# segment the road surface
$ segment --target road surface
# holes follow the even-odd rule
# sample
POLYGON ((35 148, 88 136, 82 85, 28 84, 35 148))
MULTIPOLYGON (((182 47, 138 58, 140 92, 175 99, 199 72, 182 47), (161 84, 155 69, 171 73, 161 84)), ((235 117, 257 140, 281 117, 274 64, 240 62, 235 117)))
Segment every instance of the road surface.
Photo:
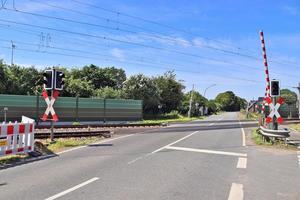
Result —
POLYGON ((55 157, 18 166, 0 170, 0 199, 6 200, 45 199, 49 200, 58 199, 85 199, 93 200, 105 199, 127 200, 143 199, 148 200, 160 199, 164 200, 199 199, 219 200, 262 199, 300 199, 300 168, 296 151, 283 151, 259 147, 247 142, 247 132, 257 125, 252 122, 239 122, 236 113, 226 113, 219 115, 211 116, 204 120, 172 125, 164 128, 157 128, 136 134, 120 135, 101 143, 62 153, 55 157))

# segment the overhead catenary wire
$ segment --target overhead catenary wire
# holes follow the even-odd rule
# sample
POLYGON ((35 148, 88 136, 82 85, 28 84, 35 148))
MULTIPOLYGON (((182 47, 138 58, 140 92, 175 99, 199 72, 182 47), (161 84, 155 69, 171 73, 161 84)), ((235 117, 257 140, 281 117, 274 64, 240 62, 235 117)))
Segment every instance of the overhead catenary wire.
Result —
MULTIPOLYGON (((183 43, 188 46, 201 47, 209 49, 220 52, 225 54, 232 55, 240 56, 252 59, 258 60, 260 59, 254 56, 241 53, 225 49, 218 48, 213 46, 203 44, 199 45, 197 45, 182 39, 180 40, 171 36, 161 35, 156 35, 143 32, 138 32, 126 29, 123 29, 118 26, 114 27, 106 26, 99 24, 92 23, 86 22, 70 19, 60 17, 50 16, 36 13, 28 12, 23 10, 17 9, 13 9, 5 8, 3 9, 8 11, 15 12, 16 12, 29 15, 51 19, 74 23, 91 26, 117 31, 134 34, 139 34, 154 38, 160 39, 163 40, 167 40, 176 44, 180 42, 181 43, 183 43)), ((127 26, 131 26, 132 25, 126 24, 127 26)))
POLYGON ((0 21, 8 23, 10 23, 27 26, 32 27, 49 30, 53 31, 66 33, 75 35, 79 35, 94 38, 106 40, 130 45, 143 47, 162 51, 172 53, 174 53, 186 56, 199 58, 201 59, 223 63, 242 66, 243 64, 234 63, 229 61, 224 60, 220 60, 215 58, 204 56, 202 56, 181 51, 168 49, 168 48, 152 46, 153 45, 142 44, 137 42, 133 42, 117 39, 111 38, 109 37, 96 35, 79 32, 72 31, 68 30, 54 28, 46 26, 43 26, 25 23, 8 20, 0 19, 0 21))
MULTIPOLYGON (((161 67, 157 67, 157 64, 152 64, 149 62, 133 62, 117 60, 116 59, 104 58, 104 60, 108 61, 112 61, 121 63, 137 65, 137 66, 140 65, 149 66, 150 68, 154 68, 168 70, 173 70, 179 72, 190 73, 195 74, 202 74, 203 76, 203 72, 198 71, 184 70, 175 68, 161 67)), ((22 48, 17 48, 14 50, 20 51, 24 51, 28 52, 45 54, 56 55, 71 57, 76 58, 81 58, 88 59, 99 60, 99 57, 84 56, 72 54, 59 53, 53 52, 42 51, 38 51, 30 49, 22 48)), ((254 80, 248 79, 246 79, 238 77, 222 76, 222 78, 227 79, 233 80, 237 80, 255 83, 258 84, 263 82, 261 81, 254 80)), ((11 49, 11 47, 0 46, 0 48, 9 49, 11 49)), ((215 75, 213 76, 217 76, 219 75, 215 75)))
MULTIPOLYGON (((261 71, 261 69, 257 67, 254 67, 250 65, 243 64, 230 62, 223 60, 215 60, 215 61, 220 63, 227 64, 235 66, 241 66, 249 68, 257 71, 261 71)), ((94 52, 89 52, 80 50, 70 49, 63 48, 51 47, 53 49, 70 51, 77 52, 92 54, 96 55, 95 54, 94 52)), ((276 73, 275 71, 275 74, 291 76, 290 77, 296 78, 298 79, 300 77, 291 74, 285 73, 276 73)), ((160 60, 160 62, 156 64, 158 64, 175 65, 177 65, 173 63, 161 62, 160 60)), ((186 64, 186 62, 191 63, 198 65, 204 64, 202 63, 190 61, 185 61, 186 64)), ((29 45, 33 45, 28 43, 23 42, 18 42, 20 43, 29 45)), ((141 60, 146 60, 146 59, 141 57, 141 60)), ((2 41, 6 41, 8 40, 2 39, 2 41)), ((236 68, 233 70, 237 70, 236 68)), ((225 66, 228 67, 230 66, 225 66)))
MULTIPOLYGON (((230 44, 224 42, 219 40, 203 36, 193 33, 193 32, 182 29, 172 26, 158 22, 133 15, 122 12, 117 11, 113 10, 90 3, 80 0, 70 0, 81 5, 87 6, 93 8, 94 8, 107 12, 117 14, 118 16, 121 15, 130 18, 149 23, 153 24, 173 30, 184 33, 189 35, 198 37, 215 42, 230 47, 234 48, 238 50, 243 50, 247 51, 251 53, 255 53, 253 52, 255 51, 244 48, 243 48, 230 44)), ((296 62, 287 61, 285 60, 284 62, 275 60, 274 59, 270 60, 269 58, 269 62, 280 64, 283 64, 288 65, 286 64, 298 65, 298 67, 300 63, 296 62)), ((247 55, 250 57, 255 57, 253 56, 247 55)), ((260 58, 256 57, 254 58, 258 59, 260 58)))
MULTIPOLYGON (((225 61, 217 61, 224 64, 228 64, 236 67, 237 66, 241 66, 249 68, 257 71, 261 71, 261 69, 257 67, 254 67, 250 65, 240 64, 241 63, 236 63, 225 61)), ((64 50, 68 51, 79 52, 88 54, 101 55, 99 54, 95 54, 94 52, 82 51, 83 50, 70 49, 54 47, 48 47, 50 48, 58 50, 64 50)), ((290 76, 291 77, 296 78, 298 79, 299 77, 292 74, 282 73, 276 73, 275 71, 275 74, 284 75, 290 76)), ((160 62, 156 64, 160 65, 158 64, 172 65, 176 65, 176 64, 164 61, 160 61, 160 62)), ((185 63, 189 63, 198 65, 202 65, 203 63, 196 62, 192 61, 185 61, 185 63)), ((18 43, 30 45, 34 45, 36 44, 32 44, 24 42, 20 42, 18 43)), ((146 58, 140 57, 141 60, 147 60, 146 58)), ((9 41, 5 39, 1 39, 3 41, 7 41, 7 42, 9 41)), ((234 68, 235 71, 238 69, 234 68)), ((230 66, 226 66, 224 67, 228 67, 230 66)))
MULTIPOLYGON (((220 44, 224 43, 224 45, 233 47, 239 50, 239 51, 244 50, 246 50, 253 53, 253 52, 254 51, 243 48, 238 47, 231 44, 228 44, 214 39, 201 36, 198 35, 188 31, 183 30, 150 20, 131 15, 124 13, 122 13, 108 9, 99 6, 84 2, 76 0, 70 0, 72 1, 86 6, 93 7, 94 7, 101 10, 119 15, 121 15, 136 19, 161 26, 167 27, 174 30, 181 32, 188 33, 191 35, 197 36, 204 39, 214 41, 220 44)), ((159 32, 142 27, 131 24, 125 23, 118 20, 116 20, 105 18, 99 16, 84 12, 64 7, 51 4, 47 2, 42 2, 35 0, 28 0, 30 1, 41 4, 49 6, 55 8, 64 10, 86 16, 97 18, 102 20, 106 20, 108 22, 113 22, 117 24, 116 30, 127 32, 133 32, 130 30, 124 29, 120 29, 118 25, 120 24, 123 25, 136 28, 147 31, 164 35, 164 33, 159 33, 159 32)), ((257 60, 260 60, 260 58, 255 56, 225 49, 219 48, 213 46, 201 44, 200 48, 201 47, 207 48, 213 50, 227 54, 235 55, 244 57, 257 60)), ((151 37, 149 33, 140 33, 146 35, 150 37, 162 38, 170 41, 177 42, 179 41, 175 38, 168 36, 153 35, 153 33, 151 37)), ((287 61, 281 62, 283 61, 278 61, 269 59, 269 62, 284 65, 299 65, 299 63, 295 62, 287 61)), ((11 10, 17 10, 15 8, 11 10)), ((191 45, 191 43, 188 44, 191 45)))
MULTIPOLYGON (((105 54, 101 54, 93 52, 80 50, 72 48, 72 49, 58 47, 50 46, 46 46, 43 48, 39 45, 41 44, 36 44, 25 42, 17 41, 15 40, 13 41, 19 44, 27 45, 31 46, 38 47, 38 50, 36 51, 40 51, 42 52, 48 49, 50 49, 66 51, 72 52, 81 53, 98 56, 110 57, 112 55, 105 54), (40 50, 43 49, 45 50, 40 50)), ((155 62, 154 64, 153 60, 149 61, 153 64, 160 65, 164 65, 175 66, 178 64, 163 61, 155 62)), ((135 56, 137 60, 137 61, 141 62, 142 61, 147 61, 147 59, 143 57, 137 57, 135 56)), ((189 63, 185 63, 185 65, 188 64, 195 64, 199 65, 202 63, 192 62, 187 62, 189 63)), ((8 43, 12 40, 2 39, 0 37, 0 41, 8 42, 8 43)), ((255 68, 254 68, 255 70, 260 71, 259 69, 255 68)), ((230 67, 228 66, 222 66, 225 67, 230 67)), ((233 70, 237 71, 236 69, 233 70)))

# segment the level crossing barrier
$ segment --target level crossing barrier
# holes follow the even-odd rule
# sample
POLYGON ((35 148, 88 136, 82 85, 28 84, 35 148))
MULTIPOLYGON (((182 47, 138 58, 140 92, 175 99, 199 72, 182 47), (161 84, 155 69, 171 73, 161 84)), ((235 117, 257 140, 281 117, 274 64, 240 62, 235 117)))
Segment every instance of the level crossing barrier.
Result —
POLYGON ((23 153, 27 153, 34 150, 34 130, 35 124, 34 120, 28 118, 23 116, 22 118, 22 122, 18 123, 19 122, 11 123, 12 122, 7 123, 3 122, 0 126, 0 157, 8 155, 11 155, 23 153))

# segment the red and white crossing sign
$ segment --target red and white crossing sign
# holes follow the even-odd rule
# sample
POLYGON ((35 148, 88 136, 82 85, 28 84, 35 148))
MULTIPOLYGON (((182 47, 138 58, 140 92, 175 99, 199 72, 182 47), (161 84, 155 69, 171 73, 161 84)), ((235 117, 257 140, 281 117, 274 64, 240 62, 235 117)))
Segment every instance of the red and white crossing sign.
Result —
POLYGON ((273 103, 271 98, 269 97, 268 97, 265 99, 268 104, 269 104, 270 112, 269 116, 266 119, 266 123, 271 123, 273 119, 274 116, 276 116, 278 124, 279 123, 283 123, 283 119, 280 115, 278 111, 279 107, 284 103, 284 100, 281 96, 277 101, 277 102, 274 106, 274 103, 273 103))
POLYGON ((50 101, 48 94, 46 90, 44 90, 42 94, 43 97, 47 105, 47 108, 42 118, 43 121, 46 121, 48 118, 49 114, 53 115, 52 116, 52 120, 54 121, 58 121, 58 117, 54 110, 53 106, 56 100, 59 95, 59 92, 56 90, 53 91, 53 95, 50 101))

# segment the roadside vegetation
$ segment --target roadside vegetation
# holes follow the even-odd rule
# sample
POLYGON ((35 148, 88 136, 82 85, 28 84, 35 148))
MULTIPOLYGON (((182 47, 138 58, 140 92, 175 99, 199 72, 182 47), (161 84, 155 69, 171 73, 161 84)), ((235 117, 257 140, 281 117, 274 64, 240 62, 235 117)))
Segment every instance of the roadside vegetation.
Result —
POLYGON ((289 128, 291 128, 299 132, 300 132, 300 124, 291 124, 290 123, 289 128))
POLYGON ((253 142, 257 145, 268 147, 273 147, 281 149, 297 149, 294 145, 286 144, 285 143, 283 140, 274 140, 274 141, 267 137, 262 136, 259 131, 258 129, 253 129, 251 134, 251 138, 253 142))
POLYGON ((54 153, 56 153, 65 150, 69 148, 80 146, 83 146, 101 141, 104 138, 102 137, 83 137, 79 138, 62 138, 56 139, 54 143, 51 143, 50 139, 43 140, 39 140, 48 150, 54 153))
MULTIPOLYGON (((65 82, 64 89, 60 95, 64 97, 79 97, 98 98, 121 99, 134 99, 143 101, 143 108, 144 119, 157 119, 161 116, 176 111, 183 116, 187 116, 189 105, 190 97, 193 96, 191 111, 191 117, 197 117, 203 114, 203 109, 207 107, 207 114, 215 114, 220 111, 238 111, 245 106, 245 100, 235 95, 232 91, 228 91, 218 94, 215 99, 209 100, 196 90, 193 91, 187 90, 182 81, 178 79, 174 71, 168 71, 163 74, 155 76, 147 76, 143 74, 136 74, 128 77, 122 68, 113 67, 102 67, 91 64, 82 67, 78 66, 70 69, 59 66, 52 66, 64 72, 65 76, 65 82)), ((1 94, 22 95, 36 95, 41 94, 43 82, 43 73, 45 69, 39 69, 35 67, 25 67, 17 65, 9 65, 0 60, 0 88, 1 94)))
POLYGON ((5 156, 0 158, 0 166, 3 165, 12 163, 21 161, 26 159, 29 158, 29 155, 23 154, 19 155, 15 155, 5 156))
MULTIPOLYGON (((99 142, 104 138, 102 137, 83 137, 81 138, 62 138, 56 139, 54 143, 50 143, 50 139, 42 140, 37 140, 35 143, 35 151, 39 153, 41 155, 49 155, 57 153, 67 149, 76 147, 81 146, 83 146, 99 142)), ((0 166, 3 165, 14 163, 26 160, 27 159, 32 157, 32 156, 25 154, 17 154, 19 155, 15 155, 5 156, 0 158, 0 166)))
POLYGON ((240 120, 253 120, 257 121, 259 118, 260 114, 256 112, 255 113, 251 112, 248 112, 248 116, 246 110, 244 109, 242 109, 239 114, 239 116, 238 116, 240 120))

